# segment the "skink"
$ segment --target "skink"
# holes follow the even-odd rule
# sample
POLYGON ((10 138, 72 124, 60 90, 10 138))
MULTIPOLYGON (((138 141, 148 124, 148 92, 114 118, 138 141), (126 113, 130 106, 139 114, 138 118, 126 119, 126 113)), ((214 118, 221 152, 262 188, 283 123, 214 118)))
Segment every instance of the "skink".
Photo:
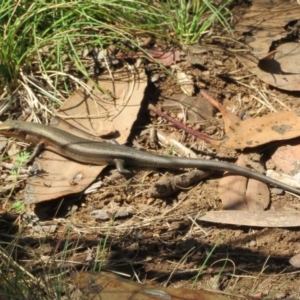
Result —
POLYGON ((126 175, 131 172, 123 167, 126 166, 136 166, 156 168, 176 169, 181 168, 191 168, 206 169, 220 171, 229 171, 233 173, 258 180, 265 183, 273 185, 295 194, 300 195, 300 190, 292 187, 259 173, 228 163, 220 161, 200 159, 173 157, 152 154, 148 152, 137 150, 127 146, 107 143, 105 142, 97 142, 78 137, 62 130, 50 126, 20 121, 9 120, 0 124, 0 134, 9 137, 13 137, 36 145, 40 144, 44 145, 44 148, 70 159, 84 163, 96 165, 105 165, 103 164, 116 165, 117 169, 121 174, 126 175))

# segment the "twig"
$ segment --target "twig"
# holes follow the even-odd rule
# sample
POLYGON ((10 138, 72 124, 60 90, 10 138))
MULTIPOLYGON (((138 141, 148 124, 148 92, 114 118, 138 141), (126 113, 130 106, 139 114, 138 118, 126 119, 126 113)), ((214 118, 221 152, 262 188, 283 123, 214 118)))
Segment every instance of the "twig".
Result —
POLYGON ((0 166, 1 166, 7 169, 14 171, 18 171, 19 174, 30 174, 30 171, 24 168, 19 168, 21 167, 16 166, 13 164, 12 163, 0 162, 0 166))
POLYGON ((166 120, 171 123, 176 127, 183 130, 189 134, 198 138, 205 141, 206 142, 212 144, 215 139, 213 139, 206 135, 194 130, 194 129, 191 128, 172 118, 166 114, 156 108, 154 105, 150 104, 148 105, 148 109, 166 120))

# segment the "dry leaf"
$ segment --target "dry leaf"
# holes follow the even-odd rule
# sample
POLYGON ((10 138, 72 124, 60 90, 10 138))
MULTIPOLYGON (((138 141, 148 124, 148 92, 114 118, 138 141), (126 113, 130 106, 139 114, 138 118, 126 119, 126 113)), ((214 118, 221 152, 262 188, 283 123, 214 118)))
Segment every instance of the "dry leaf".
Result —
POLYGON ((263 227, 300 227, 300 212, 288 211, 284 212, 278 211, 258 211, 254 212, 246 211, 228 211, 211 211, 207 212, 196 220, 201 221, 212 222, 214 223, 236 225, 240 226, 263 227))
POLYGON ((224 210, 247 210, 247 205, 245 201, 245 192, 247 185, 247 178, 242 176, 235 175, 231 176, 226 175, 219 181, 218 192, 220 198, 222 202, 222 206, 224 210))
POLYGON ((278 47, 273 59, 266 59, 266 58, 259 60, 254 57, 250 55, 242 55, 236 54, 236 57, 247 67, 250 72, 254 74, 263 81, 271 85, 281 89, 293 91, 300 90, 300 43, 285 43, 278 47))
MULTIPOLYGON (((222 178, 219 183, 218 191, 222 204, 224 210, 245 210, 256 211, 263 210, 268 207, 270 199, 269 190, 267 185, 256 180, 247 178, 242 176, 233 175, 229 175, 228 174, 222 178)), ((241 154, 236 163, 239 166, 246 168, 246 155, 241 154)))
POLYGON ((163 104, 164 112, 181 113, 186 113, 188 120, 194 122, 205 120, 213 116, 214 109, 212 105, 205 99, 199 95, 195 96, 188 96, 184 94, 174 94, 168 98, 164 98, 163 104))
POLYGON ((300 12, 300 5, 291 1, 290 2, 279 0, 270 1, 260 0, 253 0, 251 6, 241 20, 235 27, 236 32, 242 34, 246 35, 247 44, 252 47, 252 51, 251 55, 243 55, 237 54, 238 59, 253 73, 265 82, 282 89, 289 90, 300 90, 299 70, 299 43, 292 43, 284 44, 277 48, 274 59, 267 59, 270 47, 275 42, 287 37, 290 33, 287 29, 291 27, 294 20, 296 29, 296 21, 299 20, 300 12))
POLYGON ((268 208, 270 201, 270 192, 268 186, 264 183, 256 180, 250 179, 249 178, 248 182, 246 194, 246 198, 247 207, 249 211, 263 211, 267 208, 268 208))
POLYGON ((292 21, 296 21, 299 20, 300 12, 300 6, 297 2, 278 0, 267 1, 265 0, 253 0, 251 5, 239 23, 235 25, 235 30, 237 33, 246 34, 249 38, 248 43, 252 48, 252 53, 256 58, 261 59, 265 57, 269 51, 270 47, 274 41, 280 40, 287 36, 286 26, 292 21))
POLYGON ((87 300, 101 300, 105 299, 114 300, 159 300, 163 299, 176 300, 226 300, 227 298, 219 293, 215 293, 211 291, 199 290, 195 290, 168 288, 156 287, 138 284, 132 281, 124 279, 113 274, 101 271, 101 273, 83 272, 71 275, 71 280, 82 292, 87 300))
MULTIPOLYGON (((132 125, 136 119, 147 83, 147 80, 144 72, 130 74, 128 71, 114 73, 114 82, 108 78, 100 77, 98 83, 104 90, 115 94, 113 98, 109 92, 104 94, 94 87, 94 82, 88 82, 89 94, 86 90, 80 89, 73 94, 69 98, 59 110, 59 116, 67 120, 68 124, 57 117, 52 125, 89 139, 98 140, 100 135, 105 135, 118 132, 120 137, 116 140, 121 144, 125 143, 130 133, 132 125)), ((42 158, 35 159, 35 167, 39 170, 43 170, 43 176, 40 175, 29 177, 25 192, 25 203, 28 204, 38 203, 71 194, 79 193, 86 189, 95 179, 105 166, 93 166, 68 160, 54 153, 47 151, 43 151, 42 158)))
POLYGON ((33 204, 57 198, 65 195, 77 193, 82 191, 95 180, 96 177, 104 167, 102 166, 98 166, 86 165, 65 159, 57 154, 48 151, 44 151, 41 157, 36 158, 33 165, 33 169, 42 171, 42 173, 28 178, 25 190, 24 200, 25 204, 33 204))
POLYGON ((295 109, 292 111, 287 111, 272 113, 262 117, 257 117, 252 119, 242 120, 230 112, 223 106, 211 97, 204 91, 202 89, 201 93, 206 99, 220 111, 223 117, 226 136, 224 136, 222 140, 215 140, 210 138, 209 141, 212 145, 226 147, 224 148, 242 149, 256 147, 273 141, 288 140, 300 136, 300 109, 295 109))

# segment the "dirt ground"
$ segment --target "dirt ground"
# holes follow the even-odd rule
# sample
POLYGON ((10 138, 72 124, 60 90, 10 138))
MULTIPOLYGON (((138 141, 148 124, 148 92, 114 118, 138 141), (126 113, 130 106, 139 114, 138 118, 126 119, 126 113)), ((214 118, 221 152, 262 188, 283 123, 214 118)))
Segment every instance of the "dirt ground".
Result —
MULTIPOLYGON (((69 236, 69 246, 75 241, 77 250, 69 257, 70 268, 89 269, 88 252, 95 254, 95 248, 107 236, 108 249, 97 259, 104 260, 102 268, 128 274, 139 282, 155 285, 168 285, 179 287, 191 288, 200 267, 205 266, 195 287, 223 291, 230 294, 249 295, 271 295, 275 299, 298 299, 300 295, 299 283, 300 279, 297 270, 289 264, 289 259, 300 251, 298 229, 251 228, 195 222, 195 218, 205 211, 223 209, 217 192, 218 180, 223 174, 218 173, 188 189, 163 199, 146 198, 142 193, 155 181, 163 176, 183 173, 179 171, 155 170, 138 170, 134 180, 128 186, 124 178, 111 181, 105 177, 116 171, 110 168, 102 176, 103 184, 98 192, 86 196, 72 197, 68 199, 48 202, 36 205, 35 210, 38 215, 48 220, 41 223, 45 225, 60 224, 56 233, 50 235, 50 242, 26 254, 28 260, 31 255, 54 255, 58 257, 65 246, 65 237, 69 236), (132 216, 110 221, 98 221, 89 213, 96 209, 123 207, 129 206, 134 210, 132 216)), ((187 71, 200 81, 205 83, 210 92, 228 107, 241 106, 240 110, 254 110, 261 105, 253 102, 240 105, 236 102, 239 95, 249 99, 253 91, 238 84, 230 82, 219 75, 234 69, 238 63, 234 57, 225 56, 216 58, 223 63, 222 69, 216 67, 212 51, 203 57, 207 70, 201 71, 196 67, 190 66, 187 71)), ((169 97, 176 92, 180 93, 180 89, 173 78, 167 76, 157 84, 153 85, 145 96, 145 101, 155 101, 160 105, 165 97, 169 97)), ((209 156, 232 162, 240 153, 220 148, 216 149, 185 135, 183 138, 209 156)), ((160 130, 177 131, 165 122, 161 123, 161 119, 151 115, 145 110, 137 123, 133 134, 141 144, 145 144, 146 138, 140 136, 139 129, 151 123, 160 125, 160 130)), ((297 198, 287 194, 281 195, 272 195, 272 206, 279 210, 298 209, 297 198)), ((202 132, 213 132, 217 135, 222 133, 222 120, 215 113, 201 123, 202 132)), ((298 94, 285 95, 286 103, 292 107, 296 107, 298 94)), ((263 159, 268 157, 268 150, 255 149, 253 152, 259 153, 263 159)), ((272 92, 281 97, 282 92, 272 88, 272 92)), ((240 76, 247 74, 247 70, 240 69, 240 76)), ((262 84, 256 79, 250 78, 256 84, 262 84)), ((32 272, 38 266, 31 266, 32 272)))
MULTIPOLYGON (((135 179, 128 184, 124 178, 110 179, 111 174, 115 173, 114 168, 109 167, 98 178, 104 182, 97 192, 87 195, 74 196, 44 203, 29 207, 19 227, 25 226, 23 232, 19 239, 21 247, 18 251, 19 262, 33 274, 39 274, 43 265, 41 258, 51 257, 58 268, 65 249, 68 248, 67 267, 71 270, 90 270, 95 260, 106 270, 123 273, 138 282, 152 285, 191 288, 200 268, 204 267, 194 287, 219 291, 229 294, 260 297, 269 295, 269 299, 300 299, 300 278, 298 270, 289 264, 289 259, 300 251, 298 228, 291 229, 279 228, 253 228, 197 222, 196 218, 206 211, 223 209, 217 190, 222 173, 217 172, 191 187, 165 198, 148 198, 143 193, 154 182, 163 177, 182 173, 182 170, 135 170, 135 179), (115 209, 116 207, 131 208, 132 212, 129 216, 108 220, 96 220, 90 213, 96 209, 115 209), (30 225, 36 223, 43 226, 58 225, 56 232, 49 234, 43 241, 39 240, 47 230, 38 231, 26 226, 26 219, 30 225), (40 217, 41 221, 36 221, 31 213, 33 211, 40 217), (100 254, 97 249, 103 250, 100 254)), ((242 116, 251 117, 259 111, 259 116, 270 112, 260 103, 251 96, 259 97, 259 92, 272 93, 271 101, 275 98, 284 99, 284 103, 291 108, 299 107, 299 92, 286 92, 267 86, 254 76, 234 57, 223 51, 208 50, 201 55, 202 63, 194 65, 187 63, 183 66, 186 73, 192 76, 197 87, 196 94, 202 88, 229 109, 242 116)), ((161 72, 159 80, 148 87, 144 99, 144 106, 134 127, 130 143, 136 141, 146 150, 162 154, 166 149, 150 149, 149 134, 143 135, 143 129, 151 124, 166 132, 179 132, 174 127, 147 110, 148 103, 152 103, 163 110, 163 102, 175 94, 182 94, 181 90, 173 77, 161 72)), ((200 155, 234 163, 241 151, 216 148, 206 144, 202 141, 180 132, 181 142, 192 147, 200 155)), ((193 128, 214 137, 221 137, 224 133, 222 119, 214 109, 210 108, 204 111, 204 119, 200 122, 188 124, 193 128)), ((272 193, 270 209, 283 210, 299 210, 298 198, 288 194, 276 195, 272 193)), ((277 143, 248 151, 259 154, 262 161, 267 164, 270 153, 277 143)), ((221 39, 211 39, 204 42, 217 44, 223 48, 236 47, 236 44, 221 39)), ((279 110, 284 109, 274 100, 271 104, 279 110)), ((177 111, 170 109, 169 115, 176 117, 177 111)), ((150 75, 154 70, 150 63, 147 67, 150 75)), ((9 230, 12 234, 14 226, 9 230)))

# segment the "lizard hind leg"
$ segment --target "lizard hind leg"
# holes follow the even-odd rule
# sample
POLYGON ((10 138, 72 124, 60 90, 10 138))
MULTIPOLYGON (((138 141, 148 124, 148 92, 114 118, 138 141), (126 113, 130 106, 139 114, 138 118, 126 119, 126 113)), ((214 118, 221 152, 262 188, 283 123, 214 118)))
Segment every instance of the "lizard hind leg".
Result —
POLYGON ((120 159, 116 159, 114 160, 117 171, 126 178, 134 177, 133 176, 133 172, 129 170, 124 168, 124 160, 120 159))

